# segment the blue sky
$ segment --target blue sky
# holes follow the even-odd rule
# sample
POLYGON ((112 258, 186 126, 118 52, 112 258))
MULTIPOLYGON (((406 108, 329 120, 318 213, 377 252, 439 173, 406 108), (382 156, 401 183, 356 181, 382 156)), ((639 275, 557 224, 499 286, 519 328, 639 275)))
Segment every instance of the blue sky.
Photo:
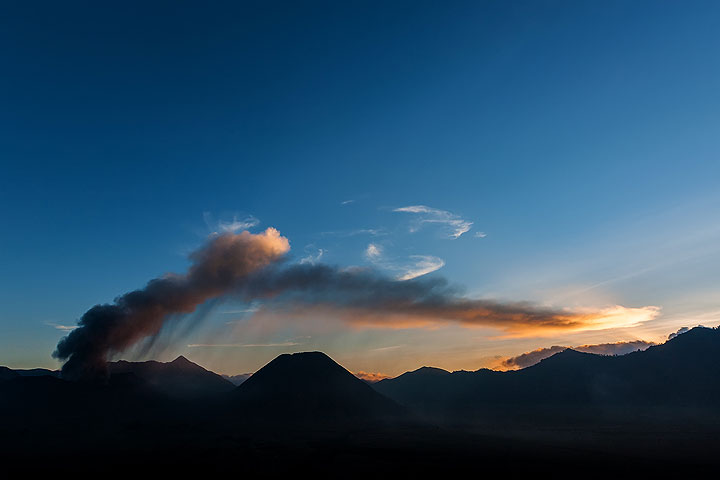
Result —
POLYGON ((92 305, 109 301, 163 273, 185 271, 188 253, 228 222, 256 219, 253 232, 273 226, 290 239, 294 261, 322 254, 321 261, 344 266, 372 266, 396 277, 443 264, 436 272, 474 296, 531 301, 565 307, 658 306, 662 314, 638 327, 552 338, 497 339, 495 333, 457 327, 382 331, 288 323, 272 329, 242 315, 240 330, 227 331, 224 311, 159 356, 184 353, 203 364, 230 373, 253 370, 284 350, 325 349, 353 369, 396 373, 425 362, 448 368, 479 368, 495 358, 549 345, 644 338, 656 341, 685 324, 719 324, 720 210, 718 146, 720 119, 720 5, 707 2, 412 2, 311 2, 125 3, 108 7, 72 1, 8 5, 0 23, 3 71, 0 77, 0 364, 57 366, 50 353, 64 332, 54 326, 70 326, 92 305), (217 335, 242 344, 280 346, 213 349, 186 346, 216 342, 217 335), (457 222, 472 223, 470 230, 453 239, 457 222), (413 205, 436 209, 425 213, 395 210, 413 205), (371 243, 381 256, 367 255, 371 243))

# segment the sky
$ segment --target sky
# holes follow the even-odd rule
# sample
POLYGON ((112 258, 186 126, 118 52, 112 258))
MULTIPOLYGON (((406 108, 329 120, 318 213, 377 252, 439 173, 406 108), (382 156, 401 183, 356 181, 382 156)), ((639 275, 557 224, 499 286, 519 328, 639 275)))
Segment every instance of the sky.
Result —
POLYGON ((400 283, 443 278, 464 296, 578 311, 633 311, 633 319, 601 329, 511 332, 499 328, 438 321, 420 325, 351 323, 335 311, 267 313, 260 304, 226 297, 182 318, 152 350, 131 348, 114 358, 171 360, 180 353, 214 371, 231 374, 255 371, 280 353, 321 349, 350 370, 395 375, 424 365, 467 370, 497 366, 504 358, 555 345, 572 346, 643 340, 658 343, 682 326, 720 325, 720 89, 720 6, 715 2, 612 1, 302 2, 69 2, 10 2, 0 19, 0 324, 0 363, 12 367, 60 367, 50 353, 89 308, 112 300, 169 272, 184 273, 191 264, 188 255, 219 234, 276 230, 289 241, 288 264, 368 269, 400 283))

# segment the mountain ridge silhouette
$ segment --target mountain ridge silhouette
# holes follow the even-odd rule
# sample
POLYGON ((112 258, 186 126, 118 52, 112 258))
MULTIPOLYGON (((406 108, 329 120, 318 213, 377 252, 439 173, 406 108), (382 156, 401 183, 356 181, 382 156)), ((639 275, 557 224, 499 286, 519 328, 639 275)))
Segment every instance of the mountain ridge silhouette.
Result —
POLYGON ((74 382, 51 375, 25 376, 6 368, 0 370, 0 411, 8 412, 0 423, 0 460, 21 470, 45 466, 52 471, 105 471, 125 466, 130 471, 151 464, 164 471, 237 472, 238 464, 227 459, 241 458, 244 473, 279 471, 288 474, 319 465, 328 476, 351 471, 440 474, 495 466, 504 471, 572 471, 592 465, 612 473, 626 472, 629 464, 646 474, 651 467, 666 472, 668 457, 676 467, 714 465, 720 435, 719 336, 716 329, 693 330, 657 347, 619 357, 606 357, 567 350, 523 370, 504 372, 486 370, 450 372, 427 366, 370 386, 319 351, 280 355, 236 388, 211 394, 180 396, 163 391, 163 383, 150 384, 145 371, 176 371, 192 384, 193 373, 216 375, 182 357, 172 362, 117 362, 108 383, 74 382))
POLYGON ((710 408, 720 403, 720 330, 702 327, 697 327, 662 344, 641 351, 619 356, 604 356, 567 349, 524 369, 505 372, 487 370, 451 372, 445 375, 420 375, 418 371, 407 373, 393 379, 385 379, 373 385, 375 389, 405 406, 438 416, 482 414, 484 409, 510 408, 529 409, 541 406, 551 406, 557 409, 568 407, 665 407, 710 408))
POLYGON ((213 395, 231 391, 235 387, 230 381, 215 373, 210 371, 180 355, 171 362, 148 361, 142 362, 130 362, 122 360, 108 363, 108 367, 110 374, 110 381, 119 374, 132 373, 147 384, 151 388, 170 396, 182 398, 189 398, 213 395))

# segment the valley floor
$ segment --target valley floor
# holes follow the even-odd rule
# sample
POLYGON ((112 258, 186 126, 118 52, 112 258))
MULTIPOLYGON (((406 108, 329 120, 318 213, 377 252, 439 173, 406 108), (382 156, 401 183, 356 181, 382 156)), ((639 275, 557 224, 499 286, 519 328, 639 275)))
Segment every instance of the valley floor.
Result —
POLYGON ((714 429, 655 428, 638 430, 627 427, 562 428, 468 429, 414 425, 334 428, 315 426, 290 428, 280 425, 236 425, 200 427, 191 422, 184 426, 139 424, 78 426, 72 431, 47 429, 2 429, 2 470, 7 472, 73 473, 80 476, 103 473, 161 472, 166 473, 237 473, 255 477, 296 475, 307 473, 325 477, 387 476, 408 475, 432 476, 449 475, 527 474, 560 477, 628 476, 676 473, 686 478, 701 477, 720 466, 718 431, 714 429))

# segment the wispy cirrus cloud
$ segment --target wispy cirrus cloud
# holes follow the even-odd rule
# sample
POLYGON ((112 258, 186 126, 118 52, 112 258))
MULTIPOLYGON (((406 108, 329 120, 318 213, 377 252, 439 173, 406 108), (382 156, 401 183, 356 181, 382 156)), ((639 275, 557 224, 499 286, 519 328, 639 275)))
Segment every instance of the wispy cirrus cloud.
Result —
POLYGON ((253 344, 231 343, 212 343, 192 344, 188 344, 187 347, 192 348, 265 348, 282 347, 297 346, 302 344, 296 342, 281 342, 277 343, 257 343, 253 344))
POLYGON ((365 250, 364 255, 366 259, 378 267, 390 271, 397 272, 396 279, 401 281, 410 280, 430 273, 442 268, 445 264, 444 260, 438 257, 427 255, 413 255, 409 257, 409 261, 399 261, 385 258, 384 254, 383 247, 375 243, 370 243, 365 250))
POLYGON ((398 345, 394 345, 382 347, 375 348, 371 349, 371 351, 376 352, 381 352, 385 351, 396 350, 405 347, 405 344, 402 344, 398 345))
POLYGON ((317 249, 317 253, 313 254, 309 254, 299 260, 299 264, 308 264, 313 265, 319 262, 325 253, 326 251, 323 249, 317 249))
POLYGON ((430 207, 423 205, 412 205, 393 209, 393 212, 404 213, 409 213, 418 215, 418 219, 411 228, 411 232, 415 232, 425 224, 430 223, 439 224, 445 226, 449 237, 457 239, 472 228, 473 222, 463 219, 459 216, 451 212, 430 207))
POLYGON ((319 234, 325 236, 348 237, 352 237, 362 235, 374 236, 378 236, 387 235, 387 231, 382 228, 359 228, 357 229, 346 230, 332 231, 328 231, 322 232, 319 234))
POLYGON ((77 325, 71 326, 73 325, 63 325, 50 322, 46 322, 45 324, 54 328, 58 330, 65 331, 71 331, 79 327, 77 325))
POLYGON ((227 314, 229 315, 234 314, 251 313, 255 312, 260 308, 256 306, 252 307, 238 309, 224 310, 217 313, 223 314, 227 314))
POLYGON ((250 214, 241 218, 237 215, 233 215, 232 220, 214 220, 212 214, 209 212, 204 212, 203 215, 204 220, 208 228, 215 234, 228 233, 237 233, 254 227, 260 224, 260 220, 250 214))
POLYGON ((422 276, 438 270, 445 265, 445 261, 438 257, 426 255, 414 255, 409 258, 415 263, 412 265, 407 267, 407 271, 402 275, 397 278, 400 280, 408 280, 422 276))
POLYGON ((239 221, 237 217, 233 217, 233 220, 228 222, 218 221, 218 227, 221 232, 228 233, 236 233, 256 226, 260 223, 258 219, 252 216, 249 216, 239 221))

